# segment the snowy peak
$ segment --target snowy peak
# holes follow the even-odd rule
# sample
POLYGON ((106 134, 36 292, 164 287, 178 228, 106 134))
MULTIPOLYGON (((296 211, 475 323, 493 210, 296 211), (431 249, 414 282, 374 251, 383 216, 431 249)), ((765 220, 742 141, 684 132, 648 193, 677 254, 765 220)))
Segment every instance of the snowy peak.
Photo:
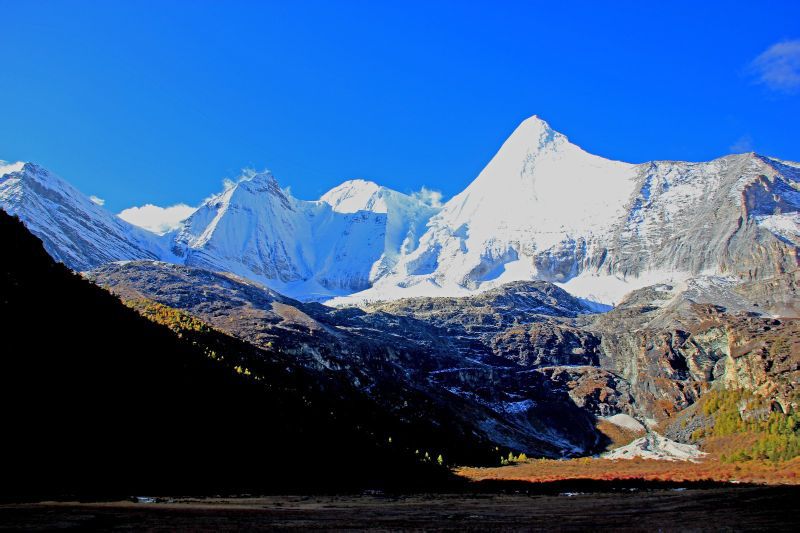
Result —
POLYGON ((473 290, 486 283, 493 285, 519 280, 565 281, 581 269, 575 259, 598 234, 609 235, 612 225, 624 214, 624 208, 636 188, 636 170, 634 165, 607 160, 587 153, 568 142, 565 136, 554 131, 546 122, 534 116, 520 124, 476 179, 462 192, 446 203, 441 212, 432 219, 417 251, 404 259, 397 275, 406 276, 400 283, 407 286, 423 283, 453 291, 463 287, 473 290))
POLYGON ((248 171, 242 174, 237 181, 235 186, 242 187, 255 190, 275 192, 281 190, 277 180, 274 176, 271 171, 266 170, 257 172, 253 171, 248 171))
POLYGON ((457 227, 466 224, 487 239, 503 227, 526 231, 550 232, 571 229, 581 230, 599 223, 608 223, 628 199, 633 190, 634 165, 606 160, 587 153, 569 142, 565 136, 553 130, 546 122, 535 116, 521 123, 476 179, 460 194, 455 197, 445 206, 442 216, 457 227))
POLYGON ((419 192, 411 195, 402 193, 377 184, 371 181, 360 179, 356 179, 347 181, 325 193, 319 200, 329 205, 334 211, 344 213, 355 213, 361 211, 367 211, 375 213, 389 213, 395 211, 406 211, 416 209, 431 211, 437 211, 439 206, 435 206, 419 192))
POLYGON ((281 188, 277 180, 270 171, 264 171, 262 172, 248 172, 241 176, 233 188, 231 196, 231 200, 235 202, 238 201, 248 202, 247 198, 259 198, 265 201, 278 201, 287 209, 293 209, 292 203, 292 199, 289 194, 281 188))
POLYGON ((306 201, 295 199, 282 189, 270 173, 244 175, 236 184, 205 202, 186 222, 182 231, 175 235, 173 251, 187 265, 229 272, 264 283, 286 294, 308 299, 321 299, 365 289, 394 265, 399 255, 415 247, 427 221, 437 211, 420 200, 364 180, 351 180, 328 192, 318 201, 306 201))
POLYGON ((535 147, 539 149, 543 149, 549 147, 556 148, 569 142, 566 136, 552 129, 548 123, 536 115, 533 115, 520 124, 504 144, 515 145, 524 145, 530 148, 535 147))
POLYGON ((345 213, 354 213, 360 211, 369 211, 381 213, 387 213, 388 207, 384 198, 389 190, 371 181, 360 179, 356 179, 347 181, 325 193, 319 200, 330 205, 334 211, 345 213))
POLYGON ((0 167, 0 206, 10 214, 17 215, 34 234, 42 240, 47 251, 55 258, 75 270, 83 271, 107 262, 125 259, 156 259, 163 254, 162 244, 157 236, 134 226, 113 215, 92 201, 60 177, 35 164, 18 162, 14 164, 3 163, 0 167))
MULTIPOLYGON (((545 154, 551 154, 566 150, 581 150, 576 146, 570 143, 566 136, 552 129, 548 123, 534 115, 521 123, 501 146, 497 153, 487 166, 484 171, 494 166, 514 163, 527 162, 545 154)), ((524 167, 519 171, 525 171, 524 167)))
POLYGON ((302 278, 306 273, 303 265, 301 245, 292 242, 302 238, 308 231, 301 214, 296 212, 294 199, 281 189, 275 177, 269 172, 248 172, 241 176, 236 183, 203 203, 186 221, 182 230, 176 235, 173 251, 189 265, 228 271, 241 275, 260 276, 285 282, 302 278), (236 263, 229 262, 234 258, 238 259, 236 263))
POLYGON ((371 290, 348 301, 392 299, 411 293, 419 295, 451 295, 487 289, 516 280, 542 280, 561 283, 572 293, 604 303, 617 302, 620 296, 638 286, 709 272, 758 278, 797 268, 797 215, 800 197, 798 166, 752 155, 730 156, 705 163, 665 161, 636 165, 609 160, 584 152, 535 115, 518 126, 475 180, 431 219, 418 247, 400 258, 396 267, 371 290))

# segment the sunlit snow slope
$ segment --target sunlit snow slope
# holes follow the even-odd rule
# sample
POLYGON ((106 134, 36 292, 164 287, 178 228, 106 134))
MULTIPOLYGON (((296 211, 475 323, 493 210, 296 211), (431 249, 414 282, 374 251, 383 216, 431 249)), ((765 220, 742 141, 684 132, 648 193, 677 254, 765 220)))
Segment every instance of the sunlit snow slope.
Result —
POLYGON ((348 294, 369 288, 374 281, 393 267, 401 255, 416 247, 420 233, 436 210, 417 199, 362 180, 350 181, 325 194, 320 201, 297 200, 281 187, 269 172, 247 175, 233 186, 206 201, 186 222, 183 229, 175 233, 173 252, 189 265, 230 272, 259 281, 285 294, 305 299, 326 299, 333 295, 348 294))
POLYGON ((79 271, 86 270, 111 261, 131 259, 157 259, 169 255, 165 248, 164 241, 154 234, 127 223, 102 208, 61 178, 32 163, 21 163, 10 164, 0 161, 0 207, 23 220, 30 231, 42 239, 46 250, 56 259, 79 271))

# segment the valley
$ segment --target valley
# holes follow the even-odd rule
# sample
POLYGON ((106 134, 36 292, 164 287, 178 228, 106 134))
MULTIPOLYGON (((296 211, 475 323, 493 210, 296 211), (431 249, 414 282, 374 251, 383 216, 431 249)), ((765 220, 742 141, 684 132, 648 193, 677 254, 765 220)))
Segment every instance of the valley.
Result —
POLYGON ((488 482, 734 482, 797 485, 800 448, 799 165, 750 153, 700 163, 656 162, 634 165, 589 155, 536 116, 523 122, 469 187, 442 206, 362 180, 348 181, 313 201, 295 199, 269 172, 248 173, 205 201, 175 230, 157 236, 105 211, 55 174, 33 163, 2 165, 0 196, 4 240, 15 252, 2 260, 2 319, 10 338, 4 362, 7 398, 26 397, 15 416, 18 456, 53 455, 43 465, 13 472, 31 494, 63 495, 112 493, 180 491, 189 486, 261 493, 304 487, 310 490, 446 490, 488 482), (57 454, 45 454, 45 441, 76 427, 78 437, 57 454), (78 455, 97 474, 78 478, 64 457, 78 455))

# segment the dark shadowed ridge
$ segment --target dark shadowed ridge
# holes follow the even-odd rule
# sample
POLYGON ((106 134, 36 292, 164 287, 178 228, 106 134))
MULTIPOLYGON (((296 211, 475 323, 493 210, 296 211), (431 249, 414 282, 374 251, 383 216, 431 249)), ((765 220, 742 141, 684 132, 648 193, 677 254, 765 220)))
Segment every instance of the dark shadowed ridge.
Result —
MULTIPOLYGON (((444 468, 419 462, 401 443, 388 443, 392 431, 402 431, 395 421, 343 384, 322 378, 270 352, 245 343, 177 314, 174 321, 192 326, 174 329, 149 321, 114 296, 53 261, 19 220, 0 211, 0 241, 8 251, 0 260, 0 320, 4 345, 0 359, 0 396, 4 406, 3 441, 5 466, 0 485, 0 498, 88 496, 108 497, 141 493, 214 493, 234 491, 284 492, 345 491, 376 487, 434 488, 442 486, 452 478, 444 468)), ((432 442, 430 436, 414 434, 415 428, 404 428, 409 439, 432 442)))

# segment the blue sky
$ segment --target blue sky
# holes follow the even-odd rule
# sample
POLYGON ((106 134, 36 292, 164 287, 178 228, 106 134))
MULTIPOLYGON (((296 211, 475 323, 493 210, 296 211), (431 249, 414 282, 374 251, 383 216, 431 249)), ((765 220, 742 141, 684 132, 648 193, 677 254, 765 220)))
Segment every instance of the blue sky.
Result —
POLYGON ((800 160, 800 2, 663 2, 657 9, 638 2, 365 2, 182 2, 178 1, 50 2, 0 0, 0 125, 0 160, 33 160, 57 172, 86 193, 101 196, 112 211, 143 204, 198 203, 245 167, 268 168, 300 198, 311 199, 344 180, 361 176, 408 193, 426 185, 451 196, 467 186, 521 120, 536 113, 585 149, 606 157, 635 162, 657 159, 706 160, 736 151, 755 151, 788 159, 800 160))

